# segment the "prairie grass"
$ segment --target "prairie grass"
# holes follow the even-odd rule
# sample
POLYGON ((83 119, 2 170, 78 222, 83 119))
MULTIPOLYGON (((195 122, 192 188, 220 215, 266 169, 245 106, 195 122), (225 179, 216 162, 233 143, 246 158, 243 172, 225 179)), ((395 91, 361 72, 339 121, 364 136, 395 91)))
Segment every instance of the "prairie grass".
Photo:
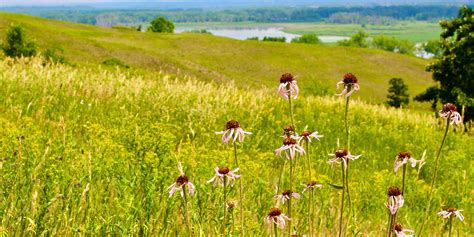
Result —
MULTIPOLYGON (((149 235, 172 236, 183 235, 186 226, 179 195, 169 199, 167 189, 178 177, 177 160, 181 161, 188 177, 196 186, 196 195, 189 199, 191 226, 195 236, 217 236, 222 228, 222 193, 220 188, 206 183, 214 174, 214 166, 233 166, 233 148, 222 144, 214 131, 221 131, 226 121, 232 118, 237 119, 245 130, 253 132, 238 149, 243 185, 243 202, 246 234, 253 236, 270 235, 272 230, 263 221, 273 203, 279 168, 284 158, 273 155, 281 143, 282 128, 289 122, 286 102, 275 94, 281 72, 275 72, 275 89, 240 89, 231 82, 225 85, 172 77, 160 72, 152 73, 131 70, 76 67, 61 65, 43 65, 39 58, 14 61, 8 58, 0 62, 0 236, 29 235, 149 235)), ((409 150, 417 160, 427 149, 427 163, 419 173, 414 169, 407 169, 404 206, 399 210, 398 219, 406 229, 417 229, 426 206, 435 152, 443 132, 443 123, 431 117, 406 110, 397 110, 353 100, 351 104, 351 151, 363 157, 351 164, 350 185, 354 211, 348 226, 348 233, 366 236, 379 236, 386 227, 387 210, 384 206, 387 187, 401 184, 401 173, 393 174, 394 158, 400 150, 409 150)), ((341 184, 339 169, 326 163, 340 139, 344 140, 344 102, 341 98, 301 96, 294 103, 295 122, 298 132, 306 125, 324 136, 320 142, 312 144, 313 174, 317 174, 324 188, 314 191, 314 232, 321 236, 332 236, 337 230, 339 191, 326 184, 341 184)), ((444 204, 464 210, 465 221, 452 223, 460 236, 472 236, 473 170, 474 139, 457 131, 449 133, 442 156, 437 184, 433 197, 433 216, 425 229, 430 236, 440 235, 448 226, 435 214, 444 204)), ((294 203, 293 224, 299 234, 307 234, 307 192, 294 203)), ((306 180, 305 157, 295 162, 294 185, 300 192, 306 180)), ((228 192, 229 199, 237 199, 237 187, 228 192)), ((365 89, 364 81, 360 80, 361 90, 365 89)), ((283 182, 289 182, 285 175, 283 182)))

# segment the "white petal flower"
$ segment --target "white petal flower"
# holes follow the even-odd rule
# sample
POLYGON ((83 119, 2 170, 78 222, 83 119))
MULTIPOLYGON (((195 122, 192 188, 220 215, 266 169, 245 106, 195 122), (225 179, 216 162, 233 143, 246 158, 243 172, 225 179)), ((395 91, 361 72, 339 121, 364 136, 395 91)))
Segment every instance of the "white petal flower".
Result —
POLYGON ((360 88, 358 82, 357 84, 358 81, 355 75, 351 73, 348 73, 344 75, 343 80, 339 81, 336 85, 336 89, 339 90, 340 86, 343 85, 344 85, 344 89, 343 90, 340 94, 335 94, 338 96, 344 96, 344 94, 346 98, 350 96, 354 91, 358 91, 360 88))
POLYGON ((290 73, 286 73, 281 76, 280 80, 280 84, 278 88, 278 94, 288 100, 290 93, 292 98, 296 99, 299 93, 299 89, 297 85, 297 83, 294 76, 290 73))
POLYGON ((206 183, 214 183, 215 185, 217 184, 221 186, 224 186, 224 178, 226 178, 227 179, 226 184, 226 186, 229 185, 230 182, 232 187, 235 183, 235 180, 241 176, 236 174, 235 173, 239 171, 239 168, 235 168, 237 169, 231 171, 228 167, 215 167, 215 173, 217 174, 206 183))
POLYGON ((300 197, 300 195, 298 193, 290 191, 291 190, 286 190, 282 193, 274 196, 275 199, 280 200, 281 200, 284 205, 285 201, 291 199, 289 198, 294 198, 299 199, 300 197))
POLYGON ((342 161, 346 166, 348 160, 355 160, 361 157, 363 155, 351 155, 350 152, 344 149, 339 149, 333 154, 329 154, 329 156, 333 157, 328 162, 329 164, 333 164, 341 162, 342 161))
POLYGON ((299 137, 297 137, 298 142, 300 145, 303 140, 306 140, 312 143, 311 138, 318 139, 316 140, 320 141, 320 138, 324 136, 322 135, 318 135, 318 132, 311 132, 305 128, 305 130, 301 133, 299 137))
POLYGON ((251 132, 247 132, 242 129, 239 122, 235 120, 231 120, 226 123, 226 128, 224 131, 216 132, 216 134, 222 135, 222 141, 223 143, 227 143, 231 140, 236 141, 243 142, 246 134, 252 134, 251 132))
POLYGON ((301 156, 305 153, 305 151, 303 147, 298 144, 296 139, 292 137, 286 137, 283 142, 283 145, 279 148, 275 150, 275 153, 281 156, 284 152, 287 159, 294 159, 297 153, 298 154, 301 156))
POLYGON ((308 189, 313 190, 311 189, 318 188, 322 188, 323 185, 316 182, 316 181, 312 181, 307 184, 303 184, 304 188, 305 187, 302 192, 303 193, 308 189))
POLYGON ((393 229, 397 237, 410 237, 414 236, 415 232, 412 230, 407 229, 403 229, 402 225, 400 224, 396 224, 395 226, 394 224, 394 229, 393 229))
POLYGON ((442 110, 439 111, 439 116, 445 119, 450 119, 452 124, 458 125, 462 123, 462 119, 461 115, 457 112, 457 106, 451 103, 446 103, 445 105, 444 103, 442 110))
POLYGON ((404 203, 404 199, 398 187, 390 187, 388 191, 388 200, 386 204, 385 205, 389 210, 391 214, 391 215, 395 215, 397 213, 398 209, 402 207, 404 203))
POLYGON ((464 217, 461 212, 464 210, 458 210, 454 208, 449 208, 443 211, 437 212, 438 216, 442 216, 444 218, 450 218, 453 214, 461 221, 465 220, 464 219, 464 217))
POLYGON ((277 208, 271 208, 268 215, 265 218, 265 222, 268 224, 276 224, 280 229, 284 229, 287 220, 291 220, 291 219, 281 212, 281 210, 277 208))
POLYGON ((188 178, 184 173, 182 166, 180 162, 178 162, 178 169, 181 175, 177 178, 176 182, 171 185, 166 189, 169 190, 169 197, 173 196, 173 194, 178 190, 183 198, 184 194, 184 193, 186 189, 191 196, 194 195, 195 191, 195 187, 191 182, 190 183, 188 178))

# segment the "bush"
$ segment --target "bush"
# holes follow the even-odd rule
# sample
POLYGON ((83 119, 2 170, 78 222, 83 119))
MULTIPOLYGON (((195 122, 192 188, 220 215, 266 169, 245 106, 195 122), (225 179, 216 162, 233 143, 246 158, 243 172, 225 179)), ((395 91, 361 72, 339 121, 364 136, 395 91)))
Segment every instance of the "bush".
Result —
POLYGON ((15 57, 29 57, 33 56, 37 54, 37 46, 33 41, 29 41, 26 37, 25 31, 23 27, 19 25, 13 25, 7 30, 6 37, 6 43, 2 45, 2 50, 6 56, 15 57))
POLYGON ((403 105, 407 105, 409 102, 408 86, 404 83, 403 79, 399 78, 392 78, 389 82, 390 85, 388 90, 389 94, 387 96, 388 99, 387 104, 393 107, 399 108, 403 105))
POLYGON ((168 33, 173 33, 175 28, 173 22, 169 20, 168 20, 162 16, 157 18, 151 22, 151 26, 148 29, 148 30, 153 32, 168 33))
POLYGON ((337 44, 341 46, 360 47, 364 48, 368 47, 368 43, 367 38, 368 38, 368 34, 363 31, 359 31, 359 32, 351 36, 351 38, 347 40, 338 41, 337 44))
POLYGON ((102 62, 103 65, 108 66, 116 66, 120 67, 127 68, 127 69, 131 67, 130 66, 124 63, 118 59, 114 58, 109 58, 111 59, 107 59, 102 62))
POLYGON ((45 64, 48 63, 54 63, 69 64, 63 55, 60 54, 62 54, 64 50, 62 48, 54 47, 53 48, 47 49, 43 52, 43 56, 45 64), (58 52, 59 50, 59 54, 58 52))
POLYGON ((321 44, 321 40, 319 39, 317 35, 313 34, 305 34, 300 37, 292 39, 291 43, 297 43, 314 44, 321 44))
POLYGON ((387 51, 396 52, 403 54, 409 54, 409 55, 413 54, 414 48, 414 44, 407 40, 401 40, 394 37, 389 37, 382 35, 381 35, 374 38, 372 43, 374 48, 377 48, 382 49, 387 51))
POLYGON ((284 37, 271 37, 265 36, 262 41, 280 42, 286 42, 286 38, 284 37))
POLYGON ((252 40, 257 41, 260 39, 257 37, 250 37, 245 40, 252 40))

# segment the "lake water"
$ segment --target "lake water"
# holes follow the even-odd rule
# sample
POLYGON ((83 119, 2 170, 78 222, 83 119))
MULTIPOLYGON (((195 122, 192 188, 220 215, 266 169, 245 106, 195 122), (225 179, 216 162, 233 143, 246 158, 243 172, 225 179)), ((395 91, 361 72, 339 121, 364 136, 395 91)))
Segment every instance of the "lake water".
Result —
MULTIPOLYGON (((214 35, 232 38, 235 39, 244 40, 253 37, 257 37, 262 40, 265 36, 272 37, 285 37, 287 42, 290 42, 294 38, 300 37, 302 35, 287 33, 282 31, 283 28, 271 27, 269 28, 204 28, 209 32, 210 32, 214 35)), ((340 40, 347 39, 349 37, 337 36, 318 36, 320 40, 324 43, 334 43, 340 40)), ((189 28, 178 28, 174 31, 179 33, 187 31, 194 30, 189 28)))

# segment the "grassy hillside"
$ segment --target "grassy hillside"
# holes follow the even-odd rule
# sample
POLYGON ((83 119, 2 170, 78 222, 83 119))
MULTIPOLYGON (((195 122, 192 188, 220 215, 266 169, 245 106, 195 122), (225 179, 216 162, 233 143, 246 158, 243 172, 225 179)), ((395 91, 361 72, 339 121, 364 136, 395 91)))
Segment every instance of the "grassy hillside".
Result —
MULTIPOLYGON (((217 236, 222 226, 222 190, 206 183, 214 174, 213 167, 226 165, 233 168, 232 146, 222 144, 214 131, 221 131, 226 121, 232 118, 239 120, 244 129, 252 132, 238 149, 244 192, 245 227, 247 232, 257 236, 270 235, 271 230, 262 220, 275 203, 273 196, 283 158, 274 155, 274 150, 281 145, 281 128, 289 122, 286 102, 276 95, 277 82, 270 89, 246 90, 236 88, 233 84, 217 85, 182 78, 177 80, 163 73, 145 73, 133 70, 105 70, 94 68, 43 65, 39 59, 14 61, 8 60, 0 61, 0 167, 0 235, 11 236, 31 234, 59 236, 82 235, 176 235, 185 231, 181 199, 178 194, 169 199, 167 189, 178 177, 177 160, 182 161, 187 175, 196 186, 196 195, 190 198, 191 225, 196 236, 217 236)), ((363 236, 380 236, 387 226, 386 191, 389 186, 401 184, 401 173, 393 173, 394 156, 401 150, 410 150, 418 160, 426 149, 428 163, 419 171, 408 167, 405 204, 399 211, 398 218, 405 228, 417 229, 427 204, 428 188, 433 170, 434 156, 443 135, 443 126, 434 118, 401 110, 388 109, 354 100, 350 108, 349 120, 352 125, 352 154, 363 154, 360 159, 351 163, 350 184, 354 213, 348 224, 348 233, 358 233, 363 236)), ((324 135, 321 141, 311 144, 312 171, 325 186, 315 192, 315 229, 322 237, 336 234, 340 192, 326 183, 340 183, 340 167, 327 164, 328 154, 335 151, 339 140, 344 141, 344 102, 334 97, 301 96, 295 102, 295 122, 299 131, 306 125, 324 135)), ((465 222, 454 221, 454 231, 461 236, 473 235, 473 169, 474 139, 451 129, 441 159, 441 165, 426 234, 440 236, 446 225, 436 214, 444 205, 464 209, 465 222)), ((308 191, 294 203, 293 222, 299 235, 307 233, 308 191)), ((295 172, 296 191, 301 192, 301 184, 307 181, 305 157, 298 157, 295 172)), ((236 187, 228 194, 231 199, 237 199, 236 187)), ((371 87, 363 86, 360 92, 364 93, 371 87)), ((187 36, 159 36, 178 38, 187 36)), ((283 184, 289 182, 285 174, 283 184)), ((112 34, 123 33, 103 30, 112 34)))
POLYGON ((360 79, 364 88, 359 95, 363 100, 377 103, 385 101, 389 79, 395 77, 403 78, 409 86, 411 97, 416 95, 432 84, 429 73, 425 72, 426 60, 408 56, 372 49, 365 49, 342 47, 246 41, 241 41, 201 34, 168 34, 142 33, 129 30, 110 29, 43 19, 24 15, 0 13, 0 38, 4 38, 5 30, 13 23, 20 23, 25 26, 29 35, 36 40, 43 49, 55 46, 64 47, 66 59, 79 64, 97 64, 111 57, 117 58, 134 67, 149 69, 180 75, 188 75, 206 81, 225 83, 232 81, 241 88, 272 86, 279 75, 288 71, 299 76, 299 82, 303 89, 303 94, 334 94, 335 84, 347 72, 355 73, 360 79))

